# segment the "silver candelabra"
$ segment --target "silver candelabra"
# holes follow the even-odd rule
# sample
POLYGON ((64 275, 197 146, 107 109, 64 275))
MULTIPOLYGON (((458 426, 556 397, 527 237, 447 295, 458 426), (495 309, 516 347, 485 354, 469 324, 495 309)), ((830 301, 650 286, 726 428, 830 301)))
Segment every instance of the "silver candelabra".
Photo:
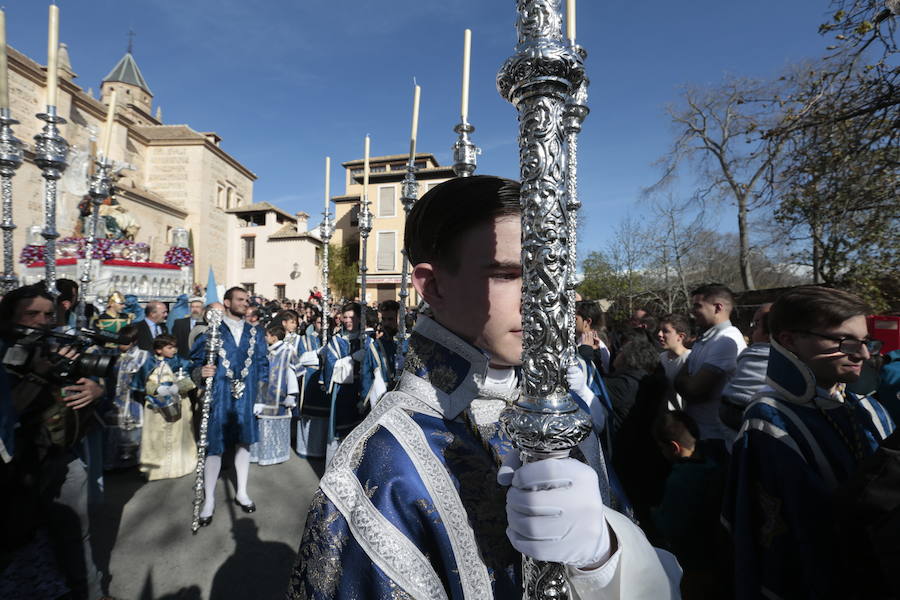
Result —
POLYGON ((361 240, 361 256, 359 264, 360 278, 360 288, 361 292, 360 301, 361 308, 360 321, 360 335, 364 338, 366 334, 367 318, 367 303, 366 299, 367 289, 367 241, 372 228, 372 216, 370 211, 367 190, 364 190, 362 195, 360 211, 358 221, 358 227, 361 240))
POLYGON ((23 149, 21 141, 13 135, 12 126, 19 123, 11 117, 10 108, 0 109, 0 186, 2 186, 2 220, 0 226, 3 232, 3 261, 4 271, 0 279, 0 285, 4 294, 17 287, 18 283, 14 268, 15 259, 13 244, 13 231, 16 227, 13 221, 12 190, 12 179, 23 160, 23 149))
POLYGON ((323 345, 327 345, 330 340, 331 334, 331 297, 329 285, 329 281, 330 269, 329 265, 330 249, 330 243, 334 230, 330 216, 330 210, 326 209, 323 213, 323 220, 320 226, 320 236, 323 242, 323 266, 322 270, 323 284, 323 302, 322 309, 323 345))
POLYGON ((57 198, 57 184, 67 166, 67 160, 69 148, 68 142, 60 135, 59 126, 66 123, 65 119, 57 115, 57 107, 48 105, 46 113, 41 113, 36 116, 46 123, 41 132, 35 136, 35 162, 42 171, 42 176, 45 180, 44 195, 44 204, 45 222, 42 236, 45 241, 44 257, 45 263, 45 283, 47 291, 55 296, 59 293, 56 287, 56 240, 59 236, 56 226, 57 198))
POLYGON ((93 269, 93 255, 99 224, 99 210, 104 200, 110 196, 112 188, 110 173, 111 167, 111 161, 106 157, 101 157, 95 161, 96 170, 91 180, 88 192, 91 200, 91 216, 88 228, 88 235, 85 245, 85 256, 82 271, 80 275, 79 300, 76 311, 76 322, 78 328, 87 327, 86 304, 89 295, 93 269))
MULTIPOLYGON (((191 528, 195 535, 200 527, 199 523, 201 507, 205 499, 205 468, 208 445, 208 433, 210 409, 213 400, 215 376, 205 377, 203 397, 201 408, 201 419, 199 431, 198 458, 195 475, 193 506, 191 528)), ((210 309, 206 312, 205 319, 207 324, 205 354, 205 365, 216 366, 218 353, 222 343, 220 328, 224 313, 218 309, 210 309)))
MULTIPOLYGON (((506 61, 497 76, 498 91, 518 110, 521 175, 522 237, 522 302, 523 338, 522 395, 501 417, 502 426, 518 448, 525 462, 565 456, 590 433, 591 420, 570 397, 566 388, 565 371, 574 353, 568 318, 573 298, 570 287, 576 265, 572 263, 571 233, 575 228, 574 196, 568 193, 566 130, 563 117, 572 95, 584 80, 583 56, 562 40, 559 0, 517 0, 517 45, 515 54, 506 61)), ((551 598, 565 600, 572 597, 564 566, 523 557, 523 597, 529 600, 551 598)))
MULTIPOLYGON (((409 334, 406 327, 406 310, 407 306, 410 265, 409 258, 404 247, 402 255, 401 283, 399 292, 400 306, 398 313, 398 329, 395 339, 396 347, 395 352, 394 371, 395 379, 399 380, 401 375, 405 358, 403 349, 409 334)), ((402 193, 401 200, 407 221, 414 204, 418 200, 417 183, 415 177, 415 157, 411 152, 407 165, 407 172, 402 183, 402 193)))
POLYGON ((452 147, 454 160, 453 169, 457 177, 466 177, 470 176, 475 172, 477 165, 477 155, 481 153, 481 149, 476 146, 470 139, 469 134, 475 131, 475 127, 466 120, 462 118, 461 122, 454 127, 454 131, 458 133, 458 138, 452 147))

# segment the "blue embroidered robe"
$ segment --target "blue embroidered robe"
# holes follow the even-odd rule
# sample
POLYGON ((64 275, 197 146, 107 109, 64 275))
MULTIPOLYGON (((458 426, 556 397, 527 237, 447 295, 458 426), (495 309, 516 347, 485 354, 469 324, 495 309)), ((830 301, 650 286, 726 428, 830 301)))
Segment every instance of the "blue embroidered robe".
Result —
POLYGON ((190 377, 192 369, 192 362, 177 355, 173 356, 175 357, 162 359, 159 356, 151 355, 143 362, 139 370, 133 375, 130 389, 144 393, 147 380, 151 373, 163 362, 167 363, 172 371, 173 375, 177 376, 179 369, 183 369, 185 377, 190 377))
POLYGON ((851 448, 858 443, 863 458, 871 455, 882 440, 894 430, 894 425, 884 408, 873 398, 847 394, 843 401, 830 397, 816 386, 813 373, 790 352, 773 341, 767 372, 768 387, 764 388, 745 411, 739 436, 734 444, 722 516, 735 544, 735 598, 831 598, 836 578, 842 574, 837 565, 838 549, 833 547, 832 494, 837 486, 848 479, 859 464, 851 448))
POLYGON ((381 373, 382 379, 386 382, 390 381, 384 356, 378 344, 369 336, 361 337, 358 342, 343 335, 335 335, 329 342, 325 351, 323 379, 326 393, 330 397, 329 420, 329 439, 342 437, 364 418, 366 408, 361 405, 368 394, 374 381, 376 370, 381 373), (347 384, 332 383, 332 377, 335 363, 339 360, 352 355, 356 348, 360 347, 364 339, 367 350, 362 360, 354 368, 354 382, 347 384))
MULTIPOLYGON (((487 359, 482 353, 423 316, 412 333, 405 367, 397 389, 383 396, 363 423, 346 437, 325 474, 311 505, 287 597, 300 599, 479 598, 521 598, 521 555, 511 546, 506 534, 506 489, 495 481, 499 462, 513 448, 490 413, 498 414, 512 399, 475 399, 487 368, 487 359)), ((650 580, 660 571, 642 564, 644 578, 650 580)), ((583 454, 603 457, 595 437, 590 436, 597 448, 583 454)), ((662 600, 671 594, 634 595, 662 600)))
MULTIPOLYGON (((326 395, 323 375, 319 366, 313 367, 298 367, 298 373, 300 377, 301 397, 298 401, 298 409, 300 416, 320 418, 328 418, 331 408, 330 395, 326 395)), ((319 350, 321 343, 317 334, 306 334, 297 338, 299 355, 305 352, 319 350)))
MULTIPOLYGON (((224 351, 235 377, 239 378, 246 362, 251 337, 255 335, 256 340, 243 394, 237 399, 232 396, 231 382, 227 377, 223 361, 219 357, 213 384, 213 392, 208 433, 208 455, 222 455, 226 446, 237 444, 248 445, 258 441, 258 428, 253 412, 253 406, 256 401, 259 386, 268 382, 269 367, 267 357, 267 348, 263 328, 244 323, 240 344, 236 344, 227 324, 221 323, 220 330, 224 351)), ((203 333, 196 339, 191 351, 191 359, 195 369, 202 367, 205 359, 205 347, 207 334, 203 333)))

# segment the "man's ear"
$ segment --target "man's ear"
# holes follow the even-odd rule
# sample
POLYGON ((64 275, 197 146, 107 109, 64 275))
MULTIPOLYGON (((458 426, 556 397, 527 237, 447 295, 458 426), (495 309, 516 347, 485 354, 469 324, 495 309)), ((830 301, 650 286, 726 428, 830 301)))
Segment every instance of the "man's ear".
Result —
POLYGON ((677 457, 681 456, 681 452, 682 448, 680 444, 677 441, 671 440, 668 443, 673 456, 677 457))
POLYGON ((795 332, 789 331, 783 331, 774 336, 770 334, 770 338, 777 342, 777 343, 791 352, 795 352, 796 345, 795 342, 795 332))
POLYGON ((412 273, 412 283, 421 298, 425 300, 430 306, 439 309, 442 304, 443 297, 440 290, 436 268, 432 263, 421 263, 414 266, 412 273))

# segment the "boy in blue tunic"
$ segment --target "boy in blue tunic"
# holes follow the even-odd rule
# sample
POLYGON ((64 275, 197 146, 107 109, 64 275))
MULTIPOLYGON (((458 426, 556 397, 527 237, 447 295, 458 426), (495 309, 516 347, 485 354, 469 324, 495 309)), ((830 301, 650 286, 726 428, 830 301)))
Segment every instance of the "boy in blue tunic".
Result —
POLYGON ((219 327, 222 343, 216 365, 204 365, 207 333, 201 334, 195 341, 191 351, 192 363, 204 382, 207 377, 214 377, 213 395, 208 430, 208 446, 205 473, 205 502, 200 514, 200 525, 205 526, 211 523, 215 505, 215 489, 221 466, 221 459, 226 447, 236 447, 234 460, 237 484, 234 502, 246 513, 255 512, 256 506, 247 493, 250 458, 249 445, 258 441, 258 429, 253 407, 261 392, 260 388, 268 383, 269 367, 267 357, 267 348, 263 327, 245 322, 244 317, 249 306, 249 296, 244 288, 232 287, 224 295, 225 315, 219 327))
POLYGON ((845 392, 845 384, 858 380, 862 363, 880 349, 880 342, 869 339, 865 317, 870 309, 860 298, 843 291, 807 285, 787 291, 776 300, 770 312, 771 349, 767 372, 767 384, 744 413, 739 438, 735 441, 722 519, 731 532, 735 553, 735 590, 737 598, 835 598, 845 581, 839 566, 841 553, 854 549, 838 547, 832 512, 834 490, 854 473, 862 460, 873 453, 881 441, 892 432, 895 426, 882 406, 874 399, 845 392))
MULTIPOLYGON (((521 598, 521 554, 564 564, 573 599, 626 598, 630 600, 664 600, 677 597, 678 570, 666 553, 657 554, 634 523, 620 513, 604 506, 603 454, 596 435, 590 435, 574 453, 583 459, 546 460, 521 466, 511 444, 498 427, 499 414, 518 394, 517 370, 522 354, 520 189, 518 183, 485 175, 451 180, 430 190, 412 209, 406 227, 405 249, 413 265, 412 282, 434 313, 421 316, 412 332, 402 374, 395 388, 374 405, 368 417, 345 438, 326 471, 310 508, 288 597, 320 600, 330 598, 521 598)), ((577 366, 569 373, 586 407, 597 403, 588 378, 577 366)))

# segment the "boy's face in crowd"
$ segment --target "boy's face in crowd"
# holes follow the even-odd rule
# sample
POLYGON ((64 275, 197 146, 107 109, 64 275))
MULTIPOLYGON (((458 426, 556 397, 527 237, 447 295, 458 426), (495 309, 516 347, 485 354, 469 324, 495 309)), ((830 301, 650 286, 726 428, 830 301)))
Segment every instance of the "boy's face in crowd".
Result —
POLYGON ((298 327, 297 321, 293 319, 286 319, 283 321, 283 325, 287 333, 292 333, 296 331, 298 327))
POLYGON ((855 354, 845 354, 838 349, 839 342, 832 338, 850 338, 858 340, 868 340, 868 331, 864 315, 858 315, 848 319, 836 327, 827 328, 823 327, 807 332, 795 332, 787 331, 779 334, 779 340, 782 345, 793 353, 810 368, 820 386, 826 387, 839 383, 852 383, 859 379, 863 362, 871 356, 864 344, 855 354))
POLYGON ((658 340, 663 348, 667 350, 674 350, 682 344, 684 340, 684 335, 677 332, 671 324, 667 323, 662 323, 657 333, 658 340))
POLYGON ((349 310, 342 313, 341 317, 341 321, 345 330, 349 333, 358 329, 357 325, 358 319, 357 319, 355 311, 349 310))
POLYGON ((437 321, 470 343, 490 353, 492 366, 516 366, 521 364, 522 346, 521 289, 521 225, 518 216, 504 216, 477 226, 462 234, 457 243, 459 269, 454 273, 437 265, 428 265, 434 275, 421 282, 425 298, 434 311, 437 321))
POLYGON ((164 358, 172 358, 176 355, 177 351, 177 347, 173 345, 167 345, 160 349, 156 353, 164 358))
POLYGON ((265 335, 266 343, 270 346, 274 344, 279 341, 277 337, 267 332, 265 335))

